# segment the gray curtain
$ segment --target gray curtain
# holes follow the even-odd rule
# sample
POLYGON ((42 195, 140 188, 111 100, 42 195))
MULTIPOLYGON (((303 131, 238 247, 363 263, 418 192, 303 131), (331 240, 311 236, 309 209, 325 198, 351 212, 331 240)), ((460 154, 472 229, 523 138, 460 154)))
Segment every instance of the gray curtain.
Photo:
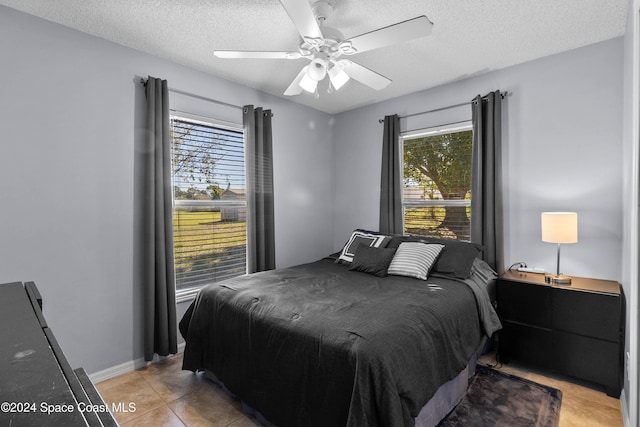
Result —
POLYGON ((243 108, 243 125, 244 129, 247 185, 247 269, 248 273, 270 270, 275 268, 275 237, 274 214, 273 172, 271 110, 265 110, 248 105, 243 108))
POLYGON ((402 185, 401 166, 399 144, 399 138, 400 128, 398 115, 389 115, 384 118, 381 180, 380 193, 380 202, 379 231, 383 233, 403 234, 402 205, 402 185))
POLYGON ((143 253, 144 353, 146 362, 152 360, 154 353, 163 356, 177 353, 177 335, 174 262, 173 253, 171 177, 170 154, 169 109, 168 87, 166 81, 149 77, 146 83, 146 129, 144 145, 143 176, 143 253))
POLYGON ((501 272, 504 267, 502 171, 501 164, 502 154, 501 131, 501 95, 499 91, 495 91, 482 98, 479 94, 472 102, 473 143, 472 154, 471 221, 471 240, 484 246, 483 259, 496 271, 501 272))

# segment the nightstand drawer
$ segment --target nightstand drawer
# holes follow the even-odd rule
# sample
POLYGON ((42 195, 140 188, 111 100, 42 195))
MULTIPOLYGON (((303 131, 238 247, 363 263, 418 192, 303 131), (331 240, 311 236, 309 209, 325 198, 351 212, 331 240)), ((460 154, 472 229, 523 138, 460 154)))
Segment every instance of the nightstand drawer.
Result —
POLYGON ((507 321, 503 321, 503 328, 499 333, 499 361, 507 363, 512 359, 532 363, 544 368, 550 368, 553 366, 552 359, 553 350, 552 343, 553 336, 551 330, 543 328, 535 327, 507 321))
POLYGON ((498 284, 497 294, 498 312, 501 319, 529 324, 545 328, 551 328, 552 318, 551 288, 533 284, 500 280, 498 284))
POLYGON ((611 296, 600 294, 561 289, 554 288, 552 325, 554 329, 605 340, 616 342, 620 340, 621 322, 621 298, 617 296, 611 296))
POLYGON ((564 374, 596 383, 604 386, 608 394, 612 396, 619 396, 620 390, 620 382, 619 375, 621 371, 620 344, 572 334, 553 331, 553 349, 555 368, 564 374))

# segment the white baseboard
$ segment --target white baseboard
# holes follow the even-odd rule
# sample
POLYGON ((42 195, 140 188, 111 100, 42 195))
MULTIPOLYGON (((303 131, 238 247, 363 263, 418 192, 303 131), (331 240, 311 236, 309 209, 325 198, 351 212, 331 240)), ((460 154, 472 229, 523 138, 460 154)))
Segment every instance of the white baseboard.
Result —
POLYGON ((143 368, 148 363, 142 358, 126 362, 89 375, 89 377, 94 384, 115 377, 132 371, 138 369, 143 368))
POLYGON ((627 405, 627 401, 626 397, 625 390, 623 389, 621 394, 620 401, 623 419, 624 427, 632 427, 630 423, 629 414, 629 409, 627 405))
MULTIPOLYGON (((89 377, 94 384, 135 370, 140 369, 146 366, 150 363, 155 363, 162 358, 156 354, 151 362, 144 361, 144 358, 133 360, 90 374, 89 377)), ((178 353, 183 353, 185 346, 185 342, 178 344, 178 353)))

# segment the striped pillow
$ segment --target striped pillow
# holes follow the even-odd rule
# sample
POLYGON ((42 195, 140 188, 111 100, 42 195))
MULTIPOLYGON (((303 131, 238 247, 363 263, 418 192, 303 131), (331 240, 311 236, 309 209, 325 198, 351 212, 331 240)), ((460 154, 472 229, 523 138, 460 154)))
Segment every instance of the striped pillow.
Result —
POLYGON ((394 257, 389 266, 388 270, 388 274, 405 276, 417 278, 423 280, 427 280, 427 277, 438 256, 444 247, 444 245, 438 244, 429 244, 418 242, 402 242, 399 246, 394 257))

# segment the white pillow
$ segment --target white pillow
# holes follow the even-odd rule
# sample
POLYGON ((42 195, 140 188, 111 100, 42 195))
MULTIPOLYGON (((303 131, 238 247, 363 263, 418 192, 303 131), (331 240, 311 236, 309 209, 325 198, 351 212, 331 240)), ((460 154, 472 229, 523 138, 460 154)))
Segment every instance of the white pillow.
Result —
POLYGON ((423 280, 427 280, 427 277, 438 256, 444 247, 444 245, 438 244, 430 244, 419 242, 402 242, 399 246, 394 257, 391 262, 388 269, 388 274, 405 276, 417 278, 423 280))
POLYGON ((338 260, 338 261, 346 263, 352 263, 356 249, 360 244, 364 244, 370 247, 380 247, 386 237, 385 235, 376 235, 354 230, 349 240, 345 245, 338 260))

